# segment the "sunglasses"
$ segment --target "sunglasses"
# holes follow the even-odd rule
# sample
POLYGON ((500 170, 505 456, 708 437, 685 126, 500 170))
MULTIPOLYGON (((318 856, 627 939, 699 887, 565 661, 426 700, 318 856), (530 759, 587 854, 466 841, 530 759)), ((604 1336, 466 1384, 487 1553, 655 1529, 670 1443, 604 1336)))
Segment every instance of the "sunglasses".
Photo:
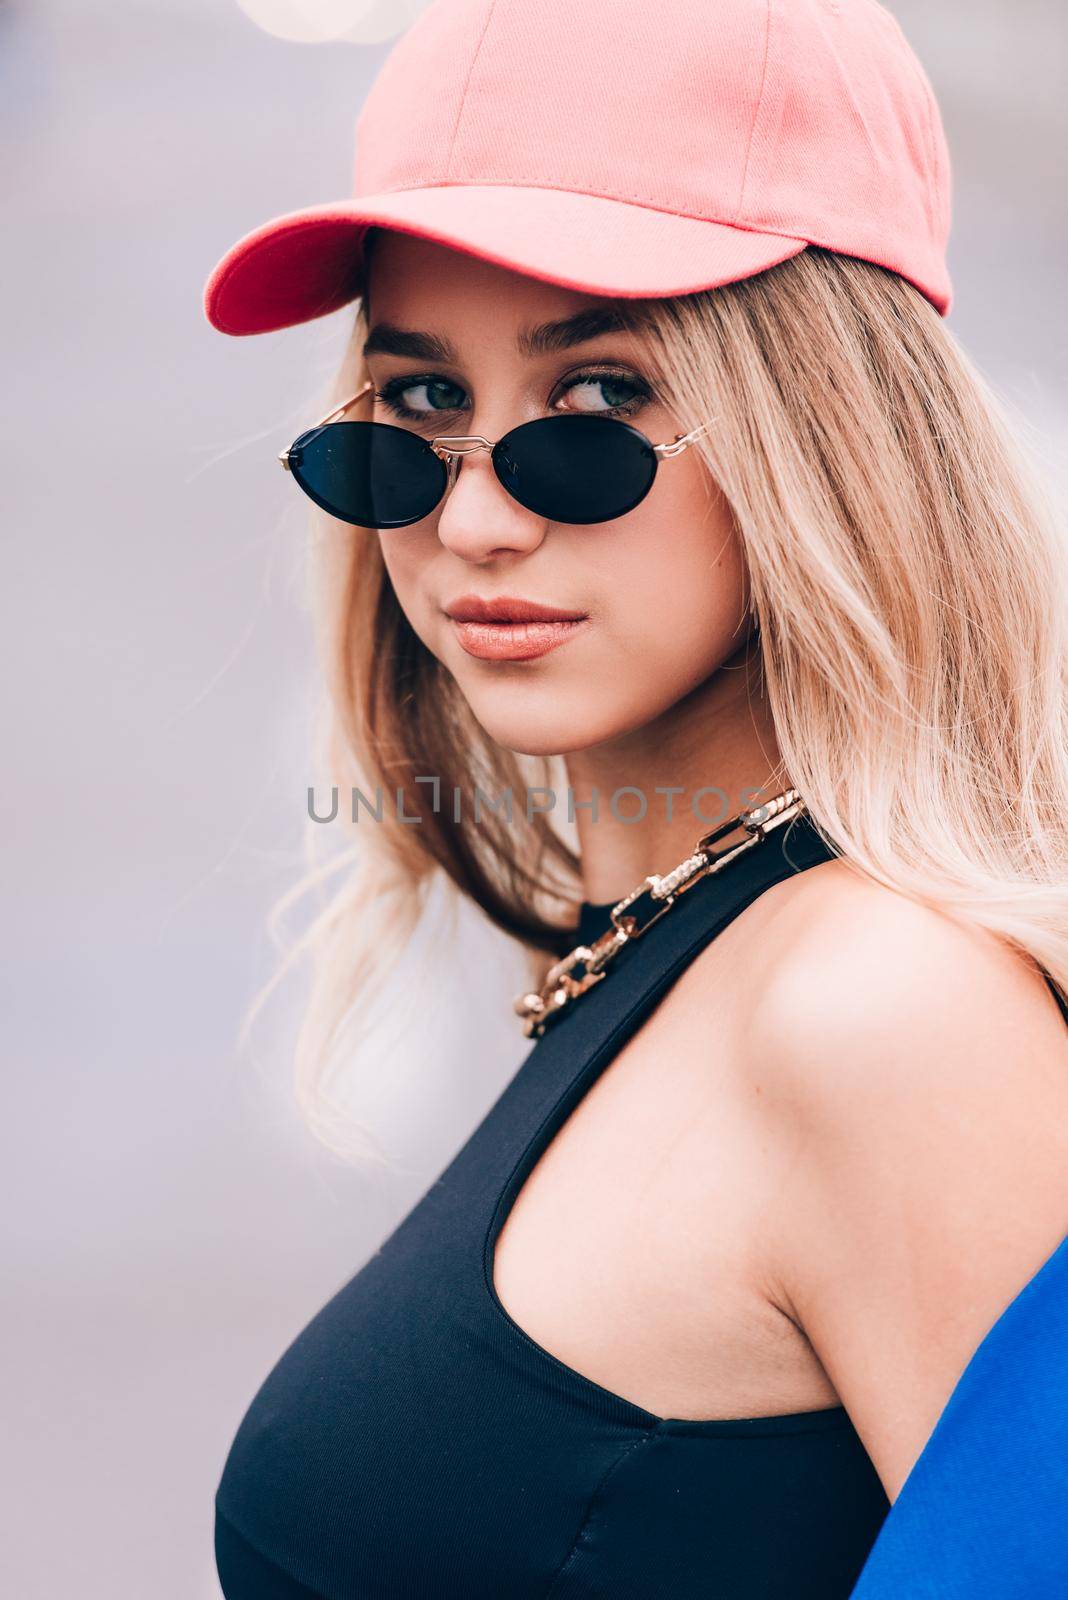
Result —
POLYGON ((464 456, 488 450, 498 481, 520 505, 553 522, 590 525, 621 517, 641 503, 652 487, 660 461, 678 456, 709 427, 707 423, 667 444, 653 444, 641 431, 621 419, 577 414, 557 414, 518 425, 495 443, 480 436, 443 436, 427 439, 402 426, 378 422, 334 420, 375 386, 370 381, 301 435, 278 458, 306 495, 318 506, 340 520, 362 527, 382 529, 406 527, 427 517, 455 484, 464 456))

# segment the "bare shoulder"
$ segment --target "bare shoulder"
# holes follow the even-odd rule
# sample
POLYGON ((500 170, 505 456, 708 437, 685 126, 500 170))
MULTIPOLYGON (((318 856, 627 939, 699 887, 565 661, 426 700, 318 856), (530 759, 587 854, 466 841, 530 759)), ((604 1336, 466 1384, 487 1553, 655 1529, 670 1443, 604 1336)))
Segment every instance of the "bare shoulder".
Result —
POLYGON ((1038 966, 995 934, 959 923, 836 860, 777 885, 763 926, 759 977, 748 996, 739 1081, 775 1166, 778 1198, 760 1245, 770 1299, 804 1331, 861 1435, 891 1498, 895 1497, 958 1379, 987 1331, 1068 1234, 1068 1028, 1038 966))
POLYGON ((844 861, 834 860, 784 881, 767 929, 760 979, 747 1016, 748 1060, 764 1069, 781 1061, 783 1090, 797 1069, 803 1069, 805 1091, 816 1106, 825 1093, 847 1110, 852 1089, 861 1081, 869 1093, 881 1061, 892 1079, 886 1088, 922 1093, 932 1085, 931 1063, 940 1061, 936 1081, 948 1089, 956 1072, 977 1089, 986 1075, 1007 1081, 1018 1092, 1046 1081, 1052 1094, 1068 1093, 1068 1027, 1043 975, 1032 959, 992 932, 963 922, 873 880, 844 861), (961 1047, 971 1038, 979 1047, 975 1053, 961 1047), (814 1055, 823 1064, 817 1073, 810 1064, 814 1055))

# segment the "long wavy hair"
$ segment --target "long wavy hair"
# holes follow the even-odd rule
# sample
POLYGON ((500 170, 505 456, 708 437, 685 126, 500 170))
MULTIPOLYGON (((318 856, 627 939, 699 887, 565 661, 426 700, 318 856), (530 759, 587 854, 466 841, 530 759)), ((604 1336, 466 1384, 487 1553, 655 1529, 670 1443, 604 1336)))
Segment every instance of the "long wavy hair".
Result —
MULTIPOLYGON (((760 643, 756 656, 788 778, 832 849, 877 881, 962 921, 990 929, 1035 961, 1068 996, 1068 546, 1029 423, 976 370, 930 303, 905 279, 876 265, 811 246, 773 269, 725 286, 676 298, 619 301, 682 428, 715 419, 696 446, 731 507, 745 552, 760 643)), ((377 536, 313 512, 306 573, 325 690, 315 739, 318 770, 340 796, 335 827, 307 822, 307 873, 274 907, 270 924, 281 960, 246 1017, 245 1030, 293 963, 310 962, 311 987, 295 1047, 296 1098, 316 1136, 343 1156, 380 1162, 378 1141, 341 1110, 350 1063, 376 1067, 366 1000, 383 991, 436 883, 454 904, 466 897, 526 953, 531 984, 566 947, 582 891, 575 849, 548 814, 473 817, 448 802, 454 788, 493 795, 559 779, 556 762, 515 755, 481 729, 452 678, 409 627, 385 571, 377 536), (352 823, 347 803, 352 792, 387 798, 380 823, 352 823), (301 932, 280 936, 287 914, 311 901, 301 932), (419 776, 440 777, 439 810, 419 776)), ((364 381, 365 304, 361 299, 329 402, 340 403, 364 381)))

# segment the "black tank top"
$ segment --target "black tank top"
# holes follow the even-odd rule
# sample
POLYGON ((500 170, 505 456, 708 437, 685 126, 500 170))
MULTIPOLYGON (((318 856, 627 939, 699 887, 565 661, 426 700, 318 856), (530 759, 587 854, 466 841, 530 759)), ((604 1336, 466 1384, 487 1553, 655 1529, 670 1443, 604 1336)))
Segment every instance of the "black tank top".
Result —
MULTIPOLYGON (((885 1492, 843 1406, 737 1420, 661 1418, 580 1374, 543 1348, 513 1322, 491 1287, 493 1244, 526 1177, 574 1108, 682 971, 719 932, 771 885, 834 856, 806 816, 778 828, 723 869, 696 882, 642 938, 618 952, 607 973, 539 1038, 473 1134, 385 1243, 291 1343, 257 1392, 233 1440, 216 1494, 215 1555, 225 1600, 699 1600, 846 1600, 889 1508, 885 1492)), ((583 939, 604 931, 610 908, 585 902, 578 928, 583 939)))

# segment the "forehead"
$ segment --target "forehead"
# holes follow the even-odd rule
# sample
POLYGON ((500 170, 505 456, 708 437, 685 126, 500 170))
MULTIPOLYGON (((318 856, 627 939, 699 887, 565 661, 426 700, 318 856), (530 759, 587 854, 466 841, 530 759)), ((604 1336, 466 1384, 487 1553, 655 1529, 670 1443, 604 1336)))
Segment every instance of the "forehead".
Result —
POLYGON ((366 282, 373 320, 412 325, 420 317, 419 326, 454 321, 491 319, 495 324, 509 323, 518 326, 567 317, 584 309, 620 307, 617 302, 545 282, 434 241, 386 229, 372 229, 366 282))

